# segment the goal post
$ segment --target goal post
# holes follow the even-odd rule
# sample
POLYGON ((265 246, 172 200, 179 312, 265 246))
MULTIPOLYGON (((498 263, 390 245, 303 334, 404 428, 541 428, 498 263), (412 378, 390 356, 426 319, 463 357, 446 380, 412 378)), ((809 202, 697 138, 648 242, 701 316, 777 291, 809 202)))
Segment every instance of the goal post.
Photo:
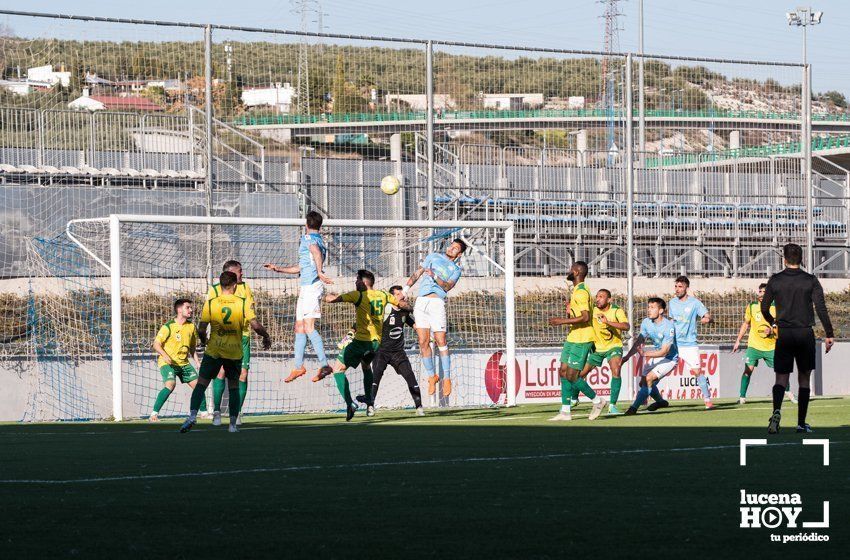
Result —
MULTIPOLYGON (((108 277, 110 314, 110 355, 112 416, 117 420, 142 416, 156 381, 144 380, 155 375, 143 334, 152 341, 157 327, 169 319, 164 302, 180 294, 202 304, 210 271, 216 276, 224 260, 239 259, 257 300, 258 316, 277 340, 269 353, 259 353, 257 380, 252 363, 246 411, 260 413, 320 411, 337 408, 335 388, 317 389, 308 379, 283 386, 280 380, 290 368, 293 349, 291 335, 298 278, 278 275, 262 269, 264 262, 297 263, 297 243, 305 224, 303 219, 138 215, 121 214, 99 219, 71 220, 66 227, 67 238, 108 277), (209 267, 208 253, 213 253, 212 270, 202 270, 209 267)), ((391 284, 401 284, 419 266, 427 252, 444 250, 454 238, 462 238, 470 248, 461 259, 463 276, 447 298, 448 335, 455 391, 450 399, 438 399, 437 406, 516 405, 516 322, 514 270, 514 229, 511 221, 326 220, 321 229, 328 249, 324 270, 334 278, 333 293, 352 291, 355 272, 363 267, 376 273, 376 289, 388 290, 391 284), (486 357, 500 353, 499 371, 494 373, 486 357)), ((318 327, 332 361, 338 341, 353 321, 353 306, 324 304, 318 327)), ((385 401, 400 407, 410 398, 389 370, 382 380, 379 401, 385 393, 385 383, 389 384, 385 401)), ((414 333, 408 330, 406 351, 420 379, 424 379, 414 333)), ((364 390, 352 376, 353 390, 364 390)), ((415 295, 421 281, 410 292, 415 295)))

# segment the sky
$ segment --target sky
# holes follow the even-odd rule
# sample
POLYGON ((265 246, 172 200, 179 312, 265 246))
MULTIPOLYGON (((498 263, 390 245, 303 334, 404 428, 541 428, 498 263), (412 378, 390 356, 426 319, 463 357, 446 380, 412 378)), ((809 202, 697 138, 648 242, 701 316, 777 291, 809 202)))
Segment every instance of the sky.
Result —
MULTIPOLYGON (((423 2, 392 0, 321 0, 325 30, 332 33, 399 37, 572 49, 603 50, 603 5, 596 0, 430 0, 423 2)), ((786 25, 785 12, 793 10, 798 3, 780 0, 644 0, 644 24, 645 52, 718 58, 802 62, 802 29, 786 25)), ((291 0, 146 0, 139 2, 124 0, 29 0, 25 3, 0 0, 0 9, 56 13, 223 24, 297 30, 301 21, 292 11, 291 0)), ((808 29, 808 57, 812 67, 814 92, 837 90, 850 96, 850 41, 850 2, 843 0, 821 0, 812 7, 825 13, 821 25, 808 29)), ((638 51, 639 0, 622 0, 619 5, 621 10, 619 37, 620 51, 638 51)), ((0 15, 0 23, 7 23, 21 36, 44 35, 45 21, 0 15)))

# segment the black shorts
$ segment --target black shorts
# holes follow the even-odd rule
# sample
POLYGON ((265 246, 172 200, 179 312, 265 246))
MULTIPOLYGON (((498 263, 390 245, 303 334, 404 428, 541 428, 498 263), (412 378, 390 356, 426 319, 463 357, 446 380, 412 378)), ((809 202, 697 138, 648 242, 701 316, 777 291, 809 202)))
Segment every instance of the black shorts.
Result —
POLYGON ((406 361, 408 367, 411 367, 409 361, 407 354, 404 350, 396 351, 390 351, 379 349, 375 354, 372 363, 373 370, 379 370, 383 371, 388 365, 392 366, 396 371, 400 373, 399 369, 406 361))
POLYGON ((774 369, 776 374, 791 374, 796 363, 798 372, 815 370, 816 364, 816 343, 813 328, 789 328, 779 328, 774 357, 774 369))

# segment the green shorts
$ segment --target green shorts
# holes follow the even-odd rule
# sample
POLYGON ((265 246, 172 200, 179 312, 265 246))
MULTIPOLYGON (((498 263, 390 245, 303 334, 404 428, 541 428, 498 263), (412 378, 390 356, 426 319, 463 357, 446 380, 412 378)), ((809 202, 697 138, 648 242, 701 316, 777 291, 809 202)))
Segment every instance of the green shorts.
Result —
POLYGON ((768 367, 773 368, 774 366, 774 350, 766 351, 758 350, 754 348, 748 347, 744 356, 744 362, 749 367, 757 367, 760 361, 763 360, 768 367))
POLYGON ((564 343, 561 354, 560 361, 562 364, 566 364, 569 368, 580 371, 583 369, 588 359, 589 354, 593 351, 593 342, 570 342, 568 341, 564 343))
POLYGON ((601 366, 606 359, 610 363, 611 359, 617 357, 622 357, 623 353, 623 348, 619 346, 600 352, 593 351, 587 358, 587 363, 595 367, 601 366))
POLYGON ((174 381, 179 378, 182 383, 188 383, 195 380, 199 377, 198 373, 190 362, 189 363, 183 366, 178 366, 164 365, 160 367, 160 371, 163 381, 163 382, 174 381))
POLYGON ((242 336, 242 343, 243 357, 241 363, 241 368, 246 370, 250 370, 251 348, 251 336, 242 336))
POLYGON ((205 353, 201 362, 199 376, 204 379, 211 380, 217 376, 223 366, 226 379, 238 380, 241 372, 241 365, 242 359, 235 359, 219 358, 211 356, 205 353))
POLYGON ((348 367, 354 368, 360 365, 362 360, 366 355, 377 351, 379 345, 379 341, 367 341, 353 340, 345 346, 337 357, 338 361, 348 367))

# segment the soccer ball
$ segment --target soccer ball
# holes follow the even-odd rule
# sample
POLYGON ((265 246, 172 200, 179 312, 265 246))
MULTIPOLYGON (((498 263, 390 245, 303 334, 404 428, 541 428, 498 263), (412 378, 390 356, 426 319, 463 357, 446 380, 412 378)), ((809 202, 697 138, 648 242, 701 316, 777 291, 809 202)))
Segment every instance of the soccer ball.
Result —
POLYGON ((382 179, 380 187, 383 193, 387 195, 392 195, 396 194, 399 190, 401 185, 399 180, 396 176, 388 175, 382 179))

